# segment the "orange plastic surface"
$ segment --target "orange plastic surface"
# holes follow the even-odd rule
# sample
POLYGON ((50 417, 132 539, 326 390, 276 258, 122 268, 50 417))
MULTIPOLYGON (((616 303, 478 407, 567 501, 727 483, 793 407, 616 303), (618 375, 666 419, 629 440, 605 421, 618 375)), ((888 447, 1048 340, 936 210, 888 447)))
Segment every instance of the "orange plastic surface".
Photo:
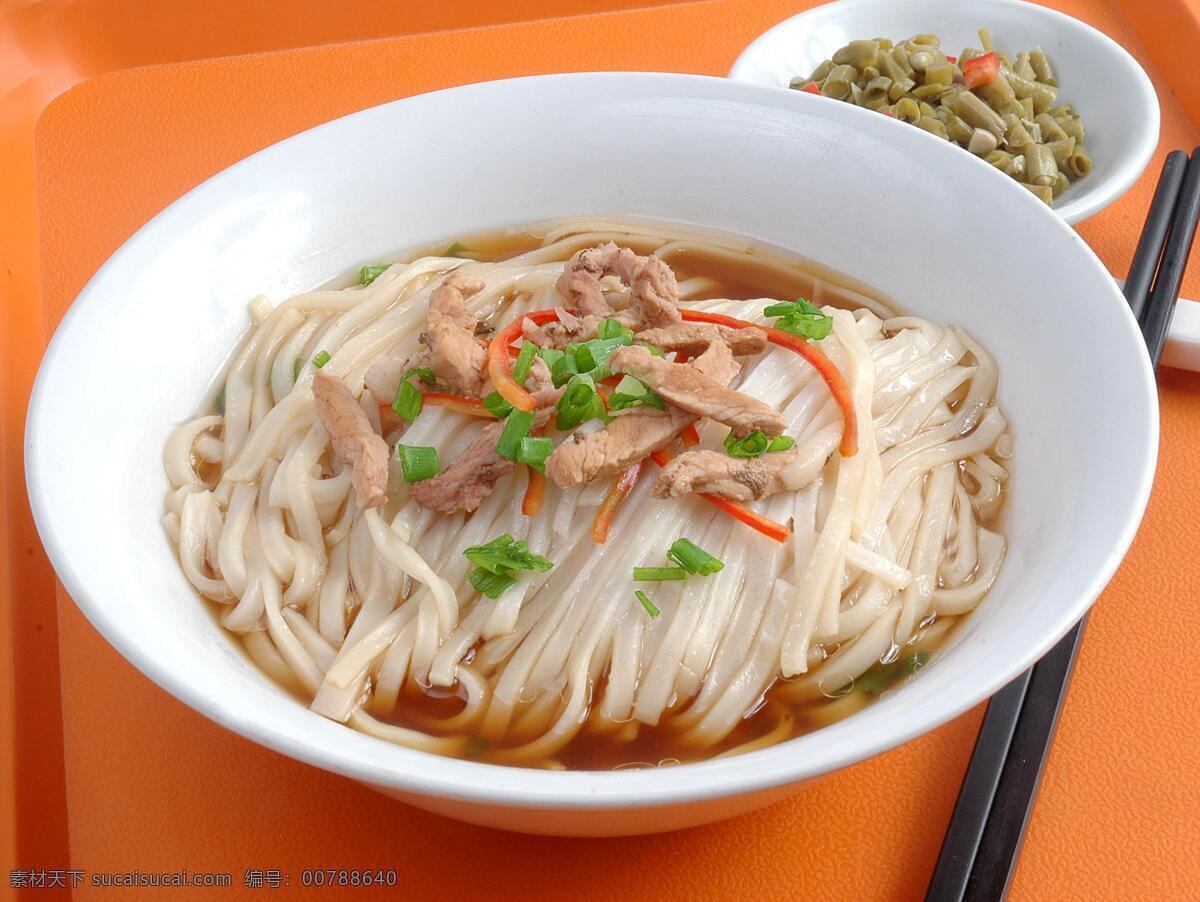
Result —
MULTIPOLYGON (((394 867, 407 897, 654 899, 760 898, 907 899, 922 896, 978 726, 978 709, 916 742, 818 782, 790 801, 735 821, 659 837, 600 841, 533 838, 464 826, 400 805, 345 780, 266 751, 219 728, 169 697, 126 664, 63 597, 58 613, 65 779, 71 867, 103 870, 223 870, 233 873, 236 890, 191 891, 197 898, 237 896, 245 868, 279 868, 297 885, 302 867, 394 867)), ((31 282, 5 285, 4 365, 32 366, 41 343, 89 276, 118 245, 159 209, 207 176, 275 140, 329 118, 396 97, 477 79, 571 69, 644 69, 723 73, 751 36, 809 3, 777 0, 717 0, 694 4, 405 37, 124 71, 90 79, 52 103, 39 121, 29 160, 36 160, 41 304, 31 282)), ((1163 439, 1158 481, 1146 520, 1128 558, 1092 618, 1015 880, 1014 899, 1200 898, 1200 715, 1194 702, 1193 649, 1200 646, 1200 623, 1191 611, 1200 562, 1188 549, 1198 533, 1193 514, 1200 473, 1200 376, 1162 371, 1163 439)), ((1124 274, 1164 150, 1194 145, 1197 136, 1177 99, 1164 90, 1161 152, 1131 194, 1079 230, 1117 274, 1124 274)), ((1153 68, 1131 26, 1100 0, 1067 0, 1054 5, 1109 32, 1153 68)), ((5 575, 32 574, 19 609, 27 627, 35 615, 51 622, 35 554, 5 575)), ((13 381, 5 381, 5 482, 10 493, 21 485, 14 461, 13 381)), ((17 694, 23 733, 55 686, 32 687, 28 678, 17 694)), ((1200 297, 1200 268, 1192 269, 1184 293, 1200 297)), ((20 859, 20 866, 68 867, 65 862, 20 859)), ((22 809, 22 852, 32 826, 22 809)), ((22 791, 35 796, 39 782, 22 778, 22 791)), ((118 897, 85 887, 77 895, 118 897)), ((59 675, 40 659, 46 679, 59 675)))

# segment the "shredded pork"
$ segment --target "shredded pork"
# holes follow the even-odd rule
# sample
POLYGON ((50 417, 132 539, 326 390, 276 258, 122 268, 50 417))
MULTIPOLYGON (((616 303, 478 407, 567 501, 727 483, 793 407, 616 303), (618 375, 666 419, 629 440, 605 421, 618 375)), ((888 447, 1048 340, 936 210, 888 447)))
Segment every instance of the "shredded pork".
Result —
MULTIPOLYGON (((698 418, 694 413, 669 404, 666 411, 636 408, 618 416, 602 430, 584 435, 577 433, 557 447, 546 462, 546 475, 562 488, 614 475, 653 452, 669 444, 682 429, 698 418)), ((722 387, 734 378, 740 368, 726 345, 717 341, 687 366, 722 387)))
POLYGON ((433 292, 430 298, 427 327, 420 339, 429 352, 430 363, 439 383, 456 393, 469 397, 479 397, 486 378, 486 344, 475 335, 477 320, 465 306, 465 300, 483 290, 484 284, 481 279, 453 272, 433 292))
POLYGON ((580 317, 562 307, 556 308, 557 320, 542 324, 535 324, 527 320, 523 323, 522 330, 524 338, 543 348, 564 349, 569 343, 586 341, 596 337, 597 328, 604 317, 593 315, 580 317))
MULTIPOLYGON (((590 317, 596 321, 612 316, 636 331, 648 327, 665 327, 681 322, 681 315, 678 309, 679 289, 673 270, 658 256, 639 256, 629 249, 608 242, 598 246, 578 251, 567 263, 557 285, 560 294, 586 320, 590 317), (600 280, 607 275, 617 275, 630 289, 630 308, 615 315, 601 288, 600 280)), ((581 329, 586 338, 594 336, 594 322, 589 336, 581 329)))
POLYGON ((465 300, 482 290, 484 282, 454 271, 431 294, 427 316, 427 326, 420 336, 420 346, 409 356, 400 356, 394 353, 380 357, 365 372, 365 384, 379 405, 390 405, 396 396, 404 373, 417 368, 432 368, 439 387, 448 392, 469 397, 482 397, 486 383, 486 343, 474 334, 479 323, 465 306, 465 300))
POLYGON ((689 450, 675 457, 660 473, 651 489, 656 497, 675 498, 694 492, 710 493, 741 502, 760 499, 782 491, 796 491, 806 486, 818 476, 839 441, 836 430, 825 430, 803 445, 781 452, 767 453, 755 458, 746 459, 736 458, 713 450, 689 450))
POLYGON ((388 476, 389 449, 383 438, 373 430, 366 414, 344 382, 324 370, 317 370, 312 386, 319 420, 331 437, 335 454, 343 464, 352 468, 352 482, 359 507, 363 509, 380 506, 386 501, 388 476))
POLYGON ((606 317, 612 315, 613 311, 602 291, 599 281, 606 275, 619 275, 627 285, 638 257, 632 250, 620 247, 611 241, 601 245, 576 252, 565 265, 563 273, 557 283, 558 291, 574 309, 584 316, 606 317))
MULTIPOLYGON (((757 431, 773 435, 781 434, 787 426, 786 421, 779 412, 755 398, 727 387, 726 381, 715 380, 691 364, 679 364, 654 356, 645 347, 627 346, 616 349, 608 360, 612 372, 629 374, 639 379, 656 392, 666 401, 700 417, 707 417, 730 426, 736 436, 741 437, 757 431)), ((713 342, 698 360, 720 348, 732 360, 731 351, 724 342, 713 342)))
POLYGON ((693 357, 700 354, 715 341, 725 342, 735 356, 745 356, 761 353, 766 348, 768 341, 766 331, 755 327, 738 329, 729 327, 695 322, 681 322, 667 327, 649 329, 638 334, 639 340, 657 346, 665 352, 681 352, 693 357))
POLYGON ((495 449, 504 425, 500 421, 486 425, 468 446, 458 460, 439 475, 413 483, 410 487, 410 495, 423 507, 441 512, 474 511, 491 492, 498 481, 513 471, 515 463, 499 455, 495 449))

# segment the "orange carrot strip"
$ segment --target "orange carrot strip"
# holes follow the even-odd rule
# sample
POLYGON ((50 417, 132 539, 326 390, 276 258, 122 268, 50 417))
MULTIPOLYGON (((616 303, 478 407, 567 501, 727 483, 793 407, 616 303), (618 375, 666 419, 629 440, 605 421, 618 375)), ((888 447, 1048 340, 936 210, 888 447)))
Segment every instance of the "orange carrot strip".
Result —
POLYGON ((481 400, 435 392, 426 392, 423 396, 424 403, 472 416, 494 418, 493 414, 488 410, 481 400))
POLYGON ((487 348, 487 362, 488 374, 496 390, 514 408, 531 413, 535 407, 535 402, 532 396, 512 378, 509 357, 509 347, 522 333, 523 322, 527 319, 537 324, 548 322, 557 318, 556 308, 532 312, 519 317, 493 337, 487 348))
POLYGON ((700 444, 700 437, 697 429, 694 423, 688 425, 681 431, 680 436, 686 447, 693 447, 700 444))
POLYGON ((785 526, 767 518, 757 513, 741 504, 713 494, 705 493, 700 493, 700 497, 717 507, 736 519, 774 540, 781 543, 786 542, 790 534, 789 529, 785 526))
POLYGON ((638 461, 626 468, 614 483, 597 512, 590 535, 595 543, 604 543, 619 506, 635 486, 640 474, 642 462, 638 461))
MULTIPOLYGON (((757 513, 741 504, 710 493, 698 493, 700 497, 747 525, 777 542, 785 542, 791 533, 787 527, 757 513)), ((669 452, 660 449, 651 453, 650 457, 661 467, 665 467, 673 458, 669 452)))
POLYGON ((530 466, 528 485, 522 503, 522 513, 526 516, 533 517, 539 512, 543 504, 545 492, 545 479, 544 474, 530 466))
POLYGON ((759 327, 765 329, 771 342, 796 352, 812 365, 828 386, 835 401, 841 410, 844 420, 844 428, 839 450, 843 457, 850 457, 857 453, 857 420, 852 397, 848 385, 839 370, 819 348, 802 338, 772 327, 764 327, 736 318, 714 313, 684 308, 679 309, 685 321, 703 322, 735 328, 759 327))

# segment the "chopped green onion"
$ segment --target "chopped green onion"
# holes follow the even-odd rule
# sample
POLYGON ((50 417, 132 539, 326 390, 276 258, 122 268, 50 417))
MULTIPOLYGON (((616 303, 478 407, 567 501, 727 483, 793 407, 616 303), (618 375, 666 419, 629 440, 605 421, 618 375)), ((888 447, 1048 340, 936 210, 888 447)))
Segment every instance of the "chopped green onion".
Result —
POLYGON ((519 444, 516 458, 519 463, 523 463, 543 473, 546 460, 553 451, 553 441, 548 437, 527 437, 521 439, 519 444))
POLYGON ((508 403, 498 391, 494 391, 483 398, 483 403, 486 409, 498 419, 503 419, 509 415, 513 409, 511 404, 508 403))
POLYGON ((320 369, 330 361, 331 356, 326 350, 321 350, 312 359, 313 364, 316 368, 320 369))
POLYGON ((550 366, 553 382, 556 387, 563 385, 579 372, 575 354, 569 349, 564 352, 560 352, 561 356, 556 358, 550 366))
POLYGON ((625 344, 632 343, 634 334, 632 330, 625 326, 614 318, 609 318, 602 321, 597 327, 597 338, 603 340, 607 339, 622 338, 626 339, 625 344))
POLYGON ((633 567, 633 577, 634 581, 654 582, 684 580, 687 575, 686 571, 679 567, 633 567))
POLYGON ((403 419, 409 423, 413 422, 420 413, 423 407, 423 394, 406 379, 401 381, 397 394, 392 405, 393 410, 403 419))
POLYGON ((432 447, 416 446, 409 446, 402 444, 396 444, 396 452, 400 460, 405 481, 411 483, 430 478, 437 475, 440 471, 440 463, 437 449, 432 447))
MULTIPOLYGON (((586 420, 594 418, 596 411, 596 402, 599 398, 595 391, 594 384, 589 375, 581 374, 572 377, 565 391, 556 406, 556 428, 560 431, 570 431, 586 420)), ((601 404, 601 414, 603 409, 601 404)))
POLYGON ((808 339, 819 340, 828 336, 832 329, 832 318, 822 312, 820 308, 804 299, 799 299, 793 302, 782 302, 768 306, 763 312, 766 317, 779 317, 776 327, 782 330, 808 339))
POLYGON ((553 563, 546 558, 529 551, 527 542, 514 540, 510 534, 506 533, 483 545, 469 547, 462 552, 468 560, 490 573, 502 573, 515 570, 536 570, 547 571, 553 567, 553 563))
POLYGON ((673 543, 667 553, 668 557, 689 573, 707 576, 720 571, 725 566, 722 562, 686 538, 680 538, 673 543))
POLYGON ((456 240, 447 248, 443 254, 443 256, 450 257, 457 257, 465 252, 469 252, 469 248, 462 244, 456 240))
POLYGON ((553 375, 553 367, 556 362, 563 357, 565 351, 549 347, 544 347, 539 349, 538 354, 551 369, 553 375))
POLYGON ((724 446, 729 455, 738 458, 755 458, 766 452, 771 442, 764 433, 755 431, 739 439, 731 432, 725 437, 724 446))
POLYGON ((854 679, 853 689, 869 695, 878 695, 908 677, 914 674, 928 663, 930 656, 928 652, 918 651, 897 662, 885 665, 876 665, 854 679))
POLYGON ((573 349, 579 373, 590 373, 596 378, 603 378, 610 374, 607 367, 608 360, 614 350, 620 347, 631 344, 631 339, 622 335, 615 338, 603 339, 595 339, 568 347, 569 351, 573 349))
POLYGON ((467 744, 465 748, 464 754, 469 757, 475 757, 487 750, 488 746, 487 740, 481 737, 473 737, 467 744))
POLYGON ((365 265, 360 269, 359 278, 360 283, 364 286, 369 285, 391 266, 389 264, 381 265, 365 265))
POLYGON ((429 366, 409 369, 401 378, 396 395, 392 404, 392 408, 396 414, 409 423, 413 422, 420 413, 423 407, 423 395, 421 391, 411 384, 410 380, 414 375, 427 384, 432 384, 436 379, 436 375, 429 366))
POLYGON ((725 437, 724 446, 729 455, 740 458, 755 458, 765 453, 785 451, 793 447, 795 443, 791 437, 783 435, 768 437, 764 433, 755 431, 740 439, 736 438, 732 432, 725 437))
POLYGON ((496 599, 505 591, 517 582, 516 578, 506 574, 493 573, 480 569, 473 569, 469 575, 469 580, 472 586, 481 594, 491 599, 496 599))
POLYGON ((609 398, 609 411, 616 411, 639 405, 649 406, 661 410, 666 410, 665 403, 660 396, 635 377, 625 374, 609 398))
POLYGON ((468 547, 463 553, 477 567, 469 574, 469 580, 475 589, 486 596, 495 599, 516 582, 515 570, 535 570, 548 571, 554 564, 546 558, 529 551, 527 543, 523 541, 514 541, 511 535, 504 534, 485 545, 468 547))
POLYGON ((641 342, 640 345, 648 350, 651 355, 657 357, 664 357, 665 353, 661 347, 649 342, 641 342))
POLYGON ((533 416, 531 412, 514 409, 505 420, 505 425, 498 441, 496 450, 500 456, 510 460, 516 460, 521 439, 527 436, 532 426, 533 416))
POLYGON ((523 345, 512 369, 512 377, 518 384, 523 386, 528 375, 534 359, 537 354, 537 347, 530 342, 526 341, 523 345))
POLYGON ((661 612, 644 592, 640 590, 636 590, 635 595, 643 607, 651 618, 655 619, 659 616, 661 612))

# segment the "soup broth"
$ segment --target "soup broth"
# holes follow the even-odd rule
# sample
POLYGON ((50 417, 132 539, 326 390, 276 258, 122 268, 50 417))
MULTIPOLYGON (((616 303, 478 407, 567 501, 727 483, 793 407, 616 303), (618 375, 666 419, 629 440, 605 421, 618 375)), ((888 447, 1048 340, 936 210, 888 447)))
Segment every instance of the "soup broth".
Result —
MULTIPOLYGON (((994 363, 963 333, 900 314, 890 299, 798 256, 744 239, 669 225, 621 221, 563 224, 470 235, 398 255, 390 272, 428 268, 372 319, 338 328, 387 286, 325 290, 291 300, 292 309, 263 315, 241 345, 205 426, 184 427, 188 468, 167 461, 173 485, 164 525, 180 545, 185 572, 265 672, 306 706, 390 741, 477 761, 533 767, 600 770, 680 764, 766 747, 848 717, 921 672, 991 585, 1003 560, 1002 511, 1012 444, 995 404, 994 363), (532 518, 521 513, 534 474, 522 466, 472 513, 434 513, 415 504, 394 460, 382 517, 370 522, 349 491, 348 469, 310 416, 279 427, 256 469, 241 465, 290 396, 308 389, 309 363, 325 353, 348 384, 360 384, 376 359, 415 346, 423 315, 395 329, 385 351, 353 357, 353 341, 366 345, 374 323, 428 306, 430 292, 461 259, 483 275, 478 332, 488 339, 518 314, 565 303, 554 287, 557 270, 578 251, 608 242, 666 261, 679 283, 680 305, 758 319, 767 304, 801 298, 854 314, 837 322, 861 339, 830 337, 817 342, 842 369, 863 371, 858 463, 833 451, 811 484, 749 503, 750 508, 791 528, 786 542, 775 543, 692 496, 674 500, 649 497, 657 470, 646 461, 604 544, 585 535, 614 479, 562 490, 546 479, 545 504, 532 518), (467 582, 462 550, 509 531, 554 562, 548 576, 524 574, 496 600, 483 597, 467 582), (719 587, 720 574, 661 583, 633 583, 626 567, 666 565, 665 549, 682 534, 722 559, 734 589, 719 587), (437 609, 424 577, 398 567, 394 539, 444 577, 459 610, 437 609), (639 516, 664 519, 657 547, 637 548, 639 516), (635 601, 636 588, 650 593, 659 615, 635 601), (232 553, 231 529, 250 536, 232 553), (642 703, 652 688, 661 700, 642 703)), ((777 350, 744 366, 738 385, 782 409, 800 448, 832 410, 804 362, 777 350)), ((477 432, 471 417, 427 405, 421 415, 438 423, 405 425, 382 404, 374 426, 393 446, 418 433, 440 450, 443 473, 477 432)), ((720 451, 724 428, 710 421, 700 429, 704 448, 720 451)), ((632 291, 612 279, 603 289, 618 311, 632 291)))

